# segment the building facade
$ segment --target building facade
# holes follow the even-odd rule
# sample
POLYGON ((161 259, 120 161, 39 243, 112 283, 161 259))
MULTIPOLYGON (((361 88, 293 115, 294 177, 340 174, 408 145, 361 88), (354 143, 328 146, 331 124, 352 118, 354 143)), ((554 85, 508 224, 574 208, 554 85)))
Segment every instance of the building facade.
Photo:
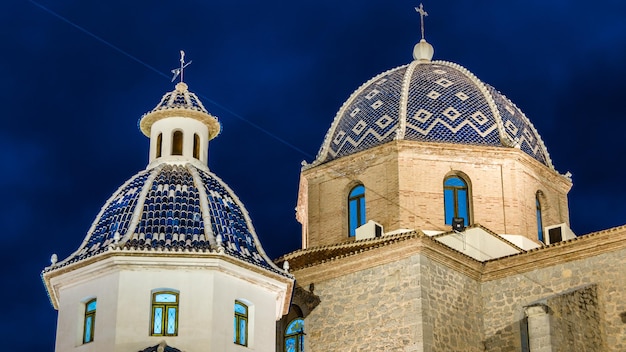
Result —
POLYGON ((219 135, 220 125, 182 81, 140 120, 140 128, 150 139, 149 165, 126 182, 105 203, 79 248, 66 259, 54 258, 41 275, 53 306, 59 310, 56 351, 429 351, 626 351, 626 225, 577 237, 569 228, 568 193, 572 185, 571 177, 555 170, 546 146, 529 119, 507 97, 456 63, 432 60, 434 49, 423 38, 414 48, 414 61, 375 76, 356 90, 340 108, 313 163, 302 166, 296 218, 302 225, 302 248, 273 261, 264 253, 246 210, 231 189, 207 168, 209 141, 219 135))
POLYGON ((567 351, 622 351, 626 349, 626 279, 626 226, 577 237, 570 231, 567 195, 572 185, 570 176, 556 172, 543 141, 528 118, 509 99, 456 63, 432 60, 433 48, 423 39, 415 46, 413 62, 375 76, 356 90, 342 106, 333 121, 315 161, 302 167, 296 219, 302 224, 302 248, 279 258, 278 263, 288 262, 299 288, 289 317, 278 323, 278 335, 286 336, 284 328, 295 317, 303 319, 304 342, 296 348, 283 344, 279 351, 567 351))
POLYGON ((276 266, 264 252, 245 208, 231 189, 207 168, 209 141, 218 135, 220 128, 217 118, 208 113, 195 94, 189 91, 185 83, 179 82, 173 91, 165 94, 158 105, 142 117, 139 128, 150 138, 150 161, 146 169, 133 176, 118 189, 104 205, 79 248, 68 257, 60 261, 53 255, 51 266, 44 269, 42 276, 53 306, 58 310, 58 324, 55 351, 275 351, 275 321, 287 313, 294 285, 293 276, 276 266))

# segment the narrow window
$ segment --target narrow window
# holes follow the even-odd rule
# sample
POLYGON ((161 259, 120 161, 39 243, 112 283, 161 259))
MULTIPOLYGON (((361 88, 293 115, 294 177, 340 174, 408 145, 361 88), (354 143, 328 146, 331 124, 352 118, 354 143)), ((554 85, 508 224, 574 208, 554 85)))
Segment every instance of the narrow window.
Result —
POLYGON ((289 323, 285 331, 284 344, 285 342, 285 352, 304 352, 304 320, 301 318, 296 318, 289 323))
POLYGON ((159 133, 158 137, 157 135, 156 150, 156 158, 157 158, 161 157, 162 153, 162 133, 159 133))
POLYGON ((468 185, 464 180, 457 176, 448 176, 444 182, 444 196, 445 218, 445 224, 450 225, 452 224, 452 219, 455 217, 464 218, 464 226, 468 226, 470 222, 469 215, 469 198, 468 185))
POLYGON ((85 304, 85 308, 83 330, 83 343, 88 343, 93 341, 94 337, 94 333, 96 313, 96 309, 97 301, 96 299, 92 299, 85 304))
POLYGON ((234 314, 234 333, 233 335, 234 339, 234 343, 240 345, 247 346, 248 340, 248 306, 240 301, 235 301, 234 314))
POLYGON ((542 221, 542 212, 540 199, 541 191, 536 192, 536 219, 537 223, 538 239, 539 241, 544 242, 544 237, 542 221))
POLYGON ((363 185, 357 185, 350 191, 348 201, 348 210, 349 232, 349 236, 351 237, 355 236, 355 230, 362 225, 365 224, 366 219, 365 206, 365 189, 363 185))
POLYGON ((193 157, 197 159, 200 159, 200 139, 198 135, 199 134, 194 134, 193 154, 193 157))
POLYGON ((178 293, 173 291, 160 291, 152 293, 152 303, 151 336, 177 336, 177 330, 178 326, 177 322, 178 318, 178 308, 179 304, 178 297, 178 293))
POLYGON ((183 153, 183 135, 182 131, 176 131, 173 133, 172 146, 172 155, 182 155, 183 153))

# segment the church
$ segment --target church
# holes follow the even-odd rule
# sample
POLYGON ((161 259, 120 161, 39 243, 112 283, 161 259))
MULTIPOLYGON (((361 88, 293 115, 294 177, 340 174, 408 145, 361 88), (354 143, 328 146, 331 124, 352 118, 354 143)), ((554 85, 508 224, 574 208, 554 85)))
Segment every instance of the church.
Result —
POLYGON ((58 312, 56 351, 261 351, 265 352, 318 351, 626 351, 626 225, 587 234, 574 234, 569 227, 568 193, 572 185, 571 175, 557 172, 542 139, 528 117, 510 99, 457 63, 433 59, 434 49, 423 37, 423 18, 426 14, 421 5, 422 37, 413 48, 413 61, 376 75, 356 89, 338 110, 315 158, 301 167, 296 216, 302 227, 302 248, 273 260, 265 253, 246 209, 233 190, 207 167, 209 142, 220 134, 221 125, 183 81, 185 62, 181 51, 180 82, 140 119, 140 131, 150 139, 149 159, 146 168, 130 178, 105 202, 83 240, 67 258, 53 257, 41 275, 52 305, 58 312))

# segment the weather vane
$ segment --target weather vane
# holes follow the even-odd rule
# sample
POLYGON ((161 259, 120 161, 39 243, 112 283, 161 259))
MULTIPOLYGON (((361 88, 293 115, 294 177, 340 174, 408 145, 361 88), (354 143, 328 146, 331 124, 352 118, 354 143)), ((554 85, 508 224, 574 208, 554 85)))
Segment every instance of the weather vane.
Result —
POLYGON ((192 63, 192 61, 187 62, 186 64, 184 58, 186 53, 182 50, 180 50, 180 67, 175 69, 172 69, 171 71, 173 75, 171 82, 173 82, 180 74, 180 82, 183 82, 183 77, 184 69, 192 63))
POLYGON ((415 7, 415 10, 420 14, 421 24, 421 39, 423 40, 425 39, 424 32, 424 17, 429 15, 428 14, 424 9, 422 3, 420 3, 419 7, 415 7))

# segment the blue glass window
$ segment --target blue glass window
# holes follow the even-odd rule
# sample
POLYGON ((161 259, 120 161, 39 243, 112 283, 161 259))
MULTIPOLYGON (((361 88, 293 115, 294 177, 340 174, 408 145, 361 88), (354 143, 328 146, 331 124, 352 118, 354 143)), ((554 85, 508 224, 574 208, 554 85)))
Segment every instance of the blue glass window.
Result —
POLYGON ((178 293, 173 291, 160 291, 152 293, 152 310, 151 329, 150 336, 177 336, 178 318, 178 293))
POLYGON ((355 229, 366 223, 365 188, 363 185, 357 185, 350 191, 348 201, 348 212, 349 232, 349 236, 351 237, 355 236, 355 229))
POLYGON ((234 343, 240 345, 247 346, 248 338, 248 306, 240 301, 235 301, 234 314, 234 335, 233 333, 234 343))
POLYGON ((464 180, 457 176, 448 176, 444 182, 444 196, 445 218, 445 224, 451 225, 454 217, 464 218, 464 225, 468 226, 470 222, 469 215, 469 191, 467 183, 464 180))
POLYGON ((96 309, 97 303, 96 299, 92 299, 85 304, 85 308, 83 330, 83 343, 88 343, 93 341, 94 337, 94 333, 96 313, 96 309))
POLYGON ((289 323, 285 331, 284 344, 285 342, 285 352, 304 352, 304 320, 301 318, 296 318, 289 323))
POLYGON ((537 226, 538 236, 538 240, 542 242, 544 241, 544 237, 542 221, 542 216, 541 203, 539 198, 541 194, 539 190, 536 194, 536 216, 537 226))

